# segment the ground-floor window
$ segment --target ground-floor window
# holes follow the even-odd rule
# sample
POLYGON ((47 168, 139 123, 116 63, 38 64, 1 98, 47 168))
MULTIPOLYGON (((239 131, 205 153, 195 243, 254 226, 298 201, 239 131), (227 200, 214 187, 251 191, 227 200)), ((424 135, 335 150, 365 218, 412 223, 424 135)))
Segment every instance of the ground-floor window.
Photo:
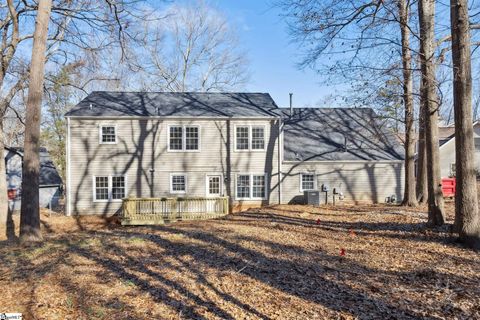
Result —
POLYGON ((112 178, 112 199, 123 199, 125 196, 125 177, 123 176, 115 176, 113 177, 112 178))
POLYGON ((120 200, 125 198, 126 192, 126 180, 125 176, 94 176, 94 201, 101 201, 120 200))
POLYGON ((171 177, 170 185, 171 193, 184 193, 186 192, 186 188, 187 178, 186 174, 172 174, 171 177))
POLYGON ((306 191, 315 190, 316 188, 315 178, 315 174, 313 173, 302 173, 300 179, 300 191, 306 191))
POLYGON ((259 174, 238 174, 236 181, 236 199, 266 199, 266 174, 257 175, 259 174))

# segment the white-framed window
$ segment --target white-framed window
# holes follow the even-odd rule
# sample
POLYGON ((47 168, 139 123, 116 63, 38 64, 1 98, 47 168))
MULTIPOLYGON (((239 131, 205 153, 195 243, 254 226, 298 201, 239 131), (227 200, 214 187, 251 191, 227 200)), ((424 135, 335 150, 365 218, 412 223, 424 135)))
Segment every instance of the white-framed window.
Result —
POLYGON ((265 127, 263 126, 252 126, 251 130, 252 134, 252 139, 251 146, 252 150, 264 150, 265 148, 265 127))
POLYGON ((112 187, 111 192, 113 201, 114 200, 119 200, 125 198, 125 177, 123 176, 112 176, 111 179, 111 183, 112 187))
POLYGON ((112 176, 93 176, 93 198, 95 202, 118 201, 126 197, 126 177, 122 175, 116 175, 112 176))
POLYGON ((249 126, 237 126, 236 129, 236 150, 249 150, 249 126))
POLYGON ((188 150, 199 150, 199 127, 195 126, 186 126, 185 129, 185 149, 188 150))
POLYGON ((95 195, 94 199, 97 201, 102 200, 104 200, 108 201, 109 199, 109 177, 107 176, 97 176, 94 181, 95 185, 94 186, 95 190, 94 191, 95 195))
POLYGON ((185 174, 171 174, 170 177, 170 192, 173 193, 186 193, 187 189, 187 175, 185 174))
POLYGON ((246 151, 250 150, 255 151, 261 151, 265 150, 265 125, 235 125, 235 151, 246 151))
POLYGON ((207 175, 206 178, 206 192, 207 196, 218 196, 222 194, 222 175, 213 174, 211 175, 207 175))
POLYGON ((116 126, 114 125, 101 125, 99 128, 99 140, 100 144, 115 144, 117 143, 116 138, 116 126))
POLYGON ((301 173, 300 176, 300 190, 301 192, 305 191, 316 190, 317 185, 316 181, 316 177, 315 173, 301 173))
POLYGON ((265 175, 252 175, 252 198, 265 198, 265 190, 266 184, 265 175))
POLYGON ((168 151, 200 151, 200 127, 196 125, 168 125, 168 151))
POLYGON ((183 150, 183 127, 181 126, 170 126, 169 129, 169 150, 179 150, 179 151, 183 150))
POLYGON ((236 181, 236 199, 266 199, 267 187, 266 174, 237 174, 236 181))

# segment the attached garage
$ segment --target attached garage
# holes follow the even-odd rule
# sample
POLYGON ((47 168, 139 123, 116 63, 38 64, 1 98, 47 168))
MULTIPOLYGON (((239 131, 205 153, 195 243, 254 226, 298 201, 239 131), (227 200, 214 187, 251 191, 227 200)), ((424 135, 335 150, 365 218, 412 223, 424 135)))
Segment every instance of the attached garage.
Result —
POLYGON ((282 167, 282 203, 302 202, 303 198, 303 192, 310 189, 320 191, 321 202, 333 202, 333 196, 337 199, 343 198, 343 202, 356 203, 361 202, 380 203, 388 200, 401 201, 403 195, 404 181, 404 155, 402 146, 398 140, 385 125, 378 118, 371 109, 361 108, 303 108, 294 110, 293 115, 284 115, 283 138, 284 151, 282 167))

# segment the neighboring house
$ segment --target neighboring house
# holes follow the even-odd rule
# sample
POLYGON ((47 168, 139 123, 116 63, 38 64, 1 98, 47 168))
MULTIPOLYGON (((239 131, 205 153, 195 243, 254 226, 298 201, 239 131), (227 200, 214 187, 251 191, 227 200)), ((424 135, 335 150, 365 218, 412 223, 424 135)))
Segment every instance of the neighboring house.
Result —
MULTIPOLYGON (((441 175, 443 177, 450 177, 455 176, 455 128, 453 124, 448 126, 439 126, 439 143, 441 175)), ((475 156, 476 168, 480 173, 480 124, 477 120, 473 125, 474 131, 475 156)))
MULTIPOLYGON (((45 208, 54 208, 58 207, 58 203, 62 192, 63 184, 62 180, 49 156, 48 151, 44 148, 40 148, 40 166, 39 189, 39 195, 40 207, 45 208)), ((4 156, 6 166, 7 182, 7 186, 9 198, 9 206, 10 210, 15 211, 20 210, 21 204, 22 162, 23 164, 23 148, 15 147, 5 147, 4 156)))
POLYGON ((293 114, 287 109, 279 109, 268 93, 161 93, 129 92, 93 92, 67 113, 67 214, 111 214, 121 210, 121 199, 125 197, 203 197, 228 196, 236 208, 291 202, 302 196, 304 190, 317 190, 328 184, 330 202, 333 188, 343 193, 347 202, 384 202, 386 197, 393 195, 401 201, 404 180, 402 147, 396 138, 385 128, 371 109, 293 109, 293 114))

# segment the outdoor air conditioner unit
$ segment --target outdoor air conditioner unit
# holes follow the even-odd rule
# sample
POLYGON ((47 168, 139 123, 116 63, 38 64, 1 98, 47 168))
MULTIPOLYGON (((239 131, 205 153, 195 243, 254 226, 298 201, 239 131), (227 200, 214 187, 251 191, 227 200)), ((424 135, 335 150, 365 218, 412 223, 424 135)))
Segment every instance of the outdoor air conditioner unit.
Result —
POLYGON ((304 203, 308 205, 320 206, 320 192, 318 191, 304 191, 304 203))

